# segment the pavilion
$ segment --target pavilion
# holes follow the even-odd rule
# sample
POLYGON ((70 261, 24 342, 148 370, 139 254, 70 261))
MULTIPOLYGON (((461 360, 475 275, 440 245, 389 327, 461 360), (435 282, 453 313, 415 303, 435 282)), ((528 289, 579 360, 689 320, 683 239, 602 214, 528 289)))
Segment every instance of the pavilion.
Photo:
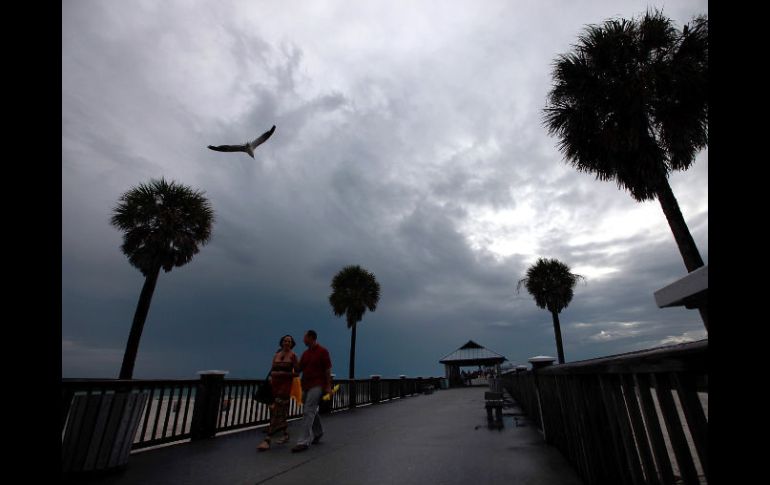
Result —
POLYGON ((503 356, 486 348, 471 340, 453 352, 442 358, 439 362, 444 364, 446 376, 450 386, 463 386, 463 381, 460 372, 460 367, 471 366, 496 366, 499 372, 499 365, 508 359, 503 356))

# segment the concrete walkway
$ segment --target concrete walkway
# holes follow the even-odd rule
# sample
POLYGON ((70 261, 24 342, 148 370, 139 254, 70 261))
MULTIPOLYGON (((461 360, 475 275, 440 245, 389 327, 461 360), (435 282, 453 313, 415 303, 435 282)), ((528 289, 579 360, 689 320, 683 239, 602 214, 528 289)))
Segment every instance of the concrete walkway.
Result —
MULTIPOLYGON (((321 443, 302 453, 290 453, 298 434, 298 420, 290 423, 291 443, 275 446, 269 451, 257 454, 256 447, 264 435, 262 429, 258 429, 132 454, 125 472, 79 482, 121 485, 165 485, 169 484, 210 485, 302 484, 325 485, 399 484, 476 485, 488 484, 575 485, 583 483, 574 470, 558 450, 545 444, 538 430, 525 418, 518 418, 519 426, 515 426, 513 417, 506 417, 504 430, 487 430, 483 387, 445 390, 324 416, 325 435, 321 443)), ((504 413, 521 413, 520 408, 506 408, 504 413)))

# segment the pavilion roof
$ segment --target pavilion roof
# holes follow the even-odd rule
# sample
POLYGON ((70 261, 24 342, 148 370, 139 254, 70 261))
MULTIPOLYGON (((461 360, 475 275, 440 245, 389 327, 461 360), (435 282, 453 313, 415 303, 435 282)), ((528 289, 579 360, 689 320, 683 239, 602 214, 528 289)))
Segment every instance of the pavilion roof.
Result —
POLYGON ((468 342, 453 352, 443 357, 439 362, 445 364, 468 365, 487 365, 501 363, 507 360, 504 356, 488 349, 469 339, 468 342))

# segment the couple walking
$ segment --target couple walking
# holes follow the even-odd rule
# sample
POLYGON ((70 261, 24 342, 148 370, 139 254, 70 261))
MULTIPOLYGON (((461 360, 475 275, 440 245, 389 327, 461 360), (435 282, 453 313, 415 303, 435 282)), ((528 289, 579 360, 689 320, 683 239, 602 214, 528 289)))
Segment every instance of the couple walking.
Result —
POLYGON ((310 444, 317 444, 323 435, 323 429, 318 412, 322 395, 331 392, 331 362, 328 350, 317 342, 317 333, 313 330, 308 330, 302 339, 307 347, 299 360, 292 350, 295 345, 292 335, 282 337, 279 350, 273 358, 270 379, 275 401, 271 407, 271 419, 266 438, 260 443, 257 449, 263 451, 270 449, 271 437, 280 431, 284 435, 275 443, 286 443, 289 439, 287 419, 292 385, 295 374, 303 373, 301 380, 304 407, 299 439, 291 452, 299 452, 307 450, 310 444))

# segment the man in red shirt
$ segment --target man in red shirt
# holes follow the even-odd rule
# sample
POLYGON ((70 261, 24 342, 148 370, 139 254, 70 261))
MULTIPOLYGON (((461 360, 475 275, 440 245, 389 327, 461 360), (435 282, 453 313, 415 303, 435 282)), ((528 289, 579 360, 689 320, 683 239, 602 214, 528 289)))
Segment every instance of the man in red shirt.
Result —
POLYGON ((308 330, 304 336, 304 343, 308 348, 301 356, 299 366, 302 373, 302 384, 304 400, 303 419, 300 429, 300 436, 292 452, 299 452, 307 450, 310 444, 317 444, 323 435, 323 428, 318 413, 320 400, 323 394, 331 392, 331 362, 328 350, 324 347, 317 343, 317 333, 313 330, 308 330))

